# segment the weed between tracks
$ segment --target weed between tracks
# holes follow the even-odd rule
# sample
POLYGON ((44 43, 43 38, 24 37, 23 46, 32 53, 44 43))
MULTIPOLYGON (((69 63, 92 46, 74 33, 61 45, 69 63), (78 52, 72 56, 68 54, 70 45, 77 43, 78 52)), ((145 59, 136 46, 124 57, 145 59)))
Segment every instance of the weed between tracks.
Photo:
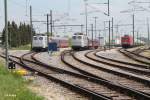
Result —
POLYGON ((43 97, 40 97, 30 91, 27 87, 28 82, 27 82, 20 76, 13 74, 12 74, 5 69, 3 65, 3 64, 0 63, 0 100, 43 100, 43 97))

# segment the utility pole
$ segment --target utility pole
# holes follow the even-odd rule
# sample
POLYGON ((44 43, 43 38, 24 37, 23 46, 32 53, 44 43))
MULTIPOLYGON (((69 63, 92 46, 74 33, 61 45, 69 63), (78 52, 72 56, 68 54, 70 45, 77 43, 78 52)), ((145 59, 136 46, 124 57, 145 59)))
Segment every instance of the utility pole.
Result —
POLYGON ((108 0, 108 16, 110 16, 110 1, 108 0))
POLYGON ((92 36, 92 46, 93 48, 94 44, 93 41, 94 43, 93 38, 93 24, 91 24, 91 28, 92 36))
POLYGON ((133 13, 133 45, 135 43, 134 38, 135 26, 135 15, 133 13))
POLYGON ((81 25, 81 31, 83 34, 83 26, 85 25, 81 25))
POLYGON ((114 43, 114 35, 113 30, 114 26, 113 28, 114 21, 113 23, 114 20, 112 16, 112 46, 114 43))
POLYGON ((5 14, 5 47, 6 51, 5 49, 6 59, 6 67, 8 68, 9 59, 8 52, 8 46, 9 48, 8 39, 8 22, 7 9, 7 0, 4 0, 4 8, 5 12, 4 10, 5 14))
POLYGON ((101 45, 100 40, 101 38, 101 34, 100 36, 101 31, 99 31, 99 48, 101 45))
POLYGON ((53 19, 52 10, 50 10, 50 16, 51 20, 50 18, 51 31, 51 36, 53 36, 53 19))
POLYGON ((111 25, 110 27, 111 21, 109 19, 109 50, 110 48, 110 40, 111 42, 110 37, 110 29, 111 25))
POLYGON ((139 38, 139 31, 137 31, 137 43, 139 46, 139 40, 138 42, 139 38))
POLYGON ((105 20, 104 22, 104 32, 105 36, 104 34, 105 38, 105 46, 106 44, 106 40, 107 34, 106 36, 106 31, 105 26, 106 28, 105 20))
POLYGON ((85 22, 86 26, 86 36, 88 32, 87 26, 88 28, 88 17, 87 13, 88 15, 87 8, 87 0, 84 0, 85 4, 85 18, 86 24, 85 22))
POLYGON ((142 34, 140 34, 140 46, 142 43, 142 34))
POLYGON ((49 15, 47 13, 47 46, 49 43, 49 15))
POLYGON ((98 17, 94 17, 95 21, 95 38, 96 40, 97 33, 96 28, 97 30, 97 23, 96 22, 98 17))
POLYGON ((31 30, 30 28, 31 40, 31 51, 32 49, 32 42, 33 34, 33 30, 32 17, 32 6, 30 6, 30 26, 31 30))
POLYGON ((120 37, 119 34, 119 27, 117 23, 116 28, 116 36, 119 37, 120 37))
POLYGON ((150 35, 149 22, 149 18, 147 18, 147 25, 148 37, 148 46, 150 46, 150 35))

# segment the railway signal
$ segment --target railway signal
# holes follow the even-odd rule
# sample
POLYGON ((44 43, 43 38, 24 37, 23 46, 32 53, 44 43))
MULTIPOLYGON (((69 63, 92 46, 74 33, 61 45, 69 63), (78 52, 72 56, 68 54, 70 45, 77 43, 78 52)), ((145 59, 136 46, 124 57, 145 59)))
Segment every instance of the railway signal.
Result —
POLYGON ((10 61, 8 65, 8 69, 12 70, 16 69, 16 66, 14 62, 10 61))

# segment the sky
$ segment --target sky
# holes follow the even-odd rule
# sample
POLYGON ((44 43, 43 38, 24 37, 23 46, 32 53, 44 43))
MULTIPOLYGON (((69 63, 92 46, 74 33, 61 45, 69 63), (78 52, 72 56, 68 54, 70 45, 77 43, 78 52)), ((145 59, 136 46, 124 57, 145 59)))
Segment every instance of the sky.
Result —
MULTIPOLYGON (((8 2, 8 17, 9 21, 13 21, 13 20, 18 24, 21 22, 29 23, 29 9, 30 5, 32 5, 33 11, 33 20, 36 21, 46 21, 46 17, 45 15, 50 12, 51 9, 53 12, 53 18, 54 20, 59 19, 59 21, 55 21, 55 25, 68 24, 82 25, 81 24, 85 25, 85 14, 84 16, 85 8, 85 4, 84 0, 7 0, 8 2)), ((147 30, 146 22, 146 18, 149 17, 150 19, 150 3, 137 3, 135 8, 135 6, 135 4, 128 4, 129 2, 133 0, 110 0, 110 17, 104 15, 104 12, 107 13, 107 6, 101 3, 107 3, 107 0, 87 0, 88 6, 87 8, 89 13, 88 14, 88 25, 89 31, 91 28, 91 24, 94 24, 94 17, 98 17, 97 22, 97 29, 99 30, 103 30, 104 28, 104 21, 107 21, 113 17, 114 19, 114 25, 128 24, 132 24, 132 14, 134 13, 135 15, 135 30, 140 32, 142 36, 146 36, 147 30), (124 13, 120 13, 123 11, 129 10, 134 8, 139 9, 140 8, 136 6, 144 7, 147 10, 143 11, 140 11, 124 13)), ((57 28, 53 28, 54 34, 63 35, 70 35, 76 32, 80 32, 82 28, 78 27, 69 27, 63 28, 65 27, 61 27, 57 28)), ((118 33, 122 35, 125 34, 131 34, 132 32, 132 27, 131 25, 129 26, 119 26, 118 30, 117 32, 117 28, 114 28, 114 33, 118 33)), ((4 26, 4 0, 0 0, 0 30, 1 32, 4 26)), ((34 27, 37 32, 38 33, 42 33, 46 32, 46 24, 44 23, 33 23, 34 27)), ((100 31, 101 35, 109 34, 108 33, 107 29, 106 31, 100 31)), ((134 0, 135 1, 140 2, 138 1, 145 2, 150 2, 150 0, 134 0)), ((108 23, 106 23, 106 27, 108 27, 108 23)), ((84 32, 85 30, 85 26, 83 30, 84 32)))

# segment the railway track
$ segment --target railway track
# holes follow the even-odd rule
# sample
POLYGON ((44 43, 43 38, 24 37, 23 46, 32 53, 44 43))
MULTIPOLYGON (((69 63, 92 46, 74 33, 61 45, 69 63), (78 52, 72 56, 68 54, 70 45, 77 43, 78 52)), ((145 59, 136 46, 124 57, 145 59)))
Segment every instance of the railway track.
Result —
POLYGON ((95 100, 112 100, 110 99, 117 100, 131 100, 136 99, 143 100, 147 100, 150 98, 148 95, 141 93, 137 91, 132 90, 125 88, 126 87, 120 89, 120 86, 118 85, 114 85, 114 84, 102 79, 100 79, 88 76, 75 73, 67 71, 62 69, 54 68, 51 66, 38 62, 37 61, 35 57, 34 59, 34 55, 36 55, 36 53, 31 53, 23 55, 21 58, 18 57, 12 56, 11 55, 10 59, 20 65, 23 66, 29 70, 36 72, 38 72, 38 74, 43 76, 49 79, 51 79, 62 84, 67 87, 71 88, 71 90, 75 90, 77 93, 77 91, 85 95, 91 96, 90 97, 90 99, 95 100), (21 60, 21 61, 24 64, 18 63, 21 60), (117 92, 116 90, 117 87, 117 92))
MULTIPOLYGON (((31 69, 31 71, 35 71, 39 73, 38 74, 43 76, 49 79, 51 79, 59 83, 63 84, 63 86, 67 86, 65 87, 72 89, 70 90, 75 90, 77 92, 83 93, 82 94, 87 96, 92 100, 110 100, 113 98, 109 97, 99 94, 98 93, 91 90, 89 90, 93 87, 95 87, 95 88, 92 89, 95 89, 97 87, 96 86, 100 88, 103 88, 98 85, 100 83, 95 82, 95 83, 90 82, 90 80, 93 81, 95 81, 94 78, 86 77, 86 76, 74 73, 59 69, 51 67, 50 65, 48 69, 48 66, 42 66, 42 62, 41 64, 38 62, 34 62, 30 56, 30 60, 29 61, 29 56, 30 54, 33 58, 33 54, 34 55, 36 54, 29 53, 24 55, 20 58, 14 57, 13 55, 13 61, 18 62, 19 58, 23 64, 24 67, 28 69, 31 69), (89 86, 87 87, 84 86, 84 83, 88 83, 89 86)), ((113 95, 112 93, 111 95, 113 95)))
MULTIPOLYGON (((79 86, 80 88, 81 86, 85 88, 84 89, 88 88, 92 91, 94 91, 99 94, 101 94, 110 98, 114 100, 125 100, 123 99, 127 100, 131 100, 134 99, 134 98, 124 94, 119 91, 119 92, 115 90, 116 89, 112 87, 112 84, 107 85, 108 83, 103 80, 95 78, 92 77, 92 81, 90 76, 86 76, 88 79, 88 81, 91 80, 91 82, 87 82, 82 80, 81 81, 78 79, 73 79, 70 81, 74 82, 72 81, 77 80, 77 83, 73 83, 79 86), (79 85, 80 83, 80 87, 79 85)), ((64 77, 60 76, 57 76, 63 80, 64 79, 64 77)), ((37 59, 33 57, 33 60, 34 58, 37 62, 38 61, 37 59)), ((65 79, 69 80, 67 79, 69 78, 66 78, 65 79)), ((64 75, 65 77, 66 77, 66 75, 64 75)), ((84 74, 83 76, 85 76, 84 74)))
MULTIPOLYGON (((135 99, 131 96, 124 95, 123 93, 117 92, 113 90, 111 90, 112 87, 110 85, 106 87, 104 83, 106 82, 102 82, 103 80, 98 79, 91 77, 83 75, 70 72, 58 69, 59 70, 55 71, 57 70, 49 71, 54 73, 49 73, 47 68, 46 67, 46 71, 41 68, 35 68, 35 65, 34 67, 32 66, 36 63, 33 61, 29 60, 29 55, 33 56, 30 58, 34 57, 35 54, 30 53, 22 56, 21 59, 17 57, 13 56, 12 57, 13 61, 17 62, 17 64, 20 59, 23 64, 24 65, 20 64, 23 66, 27 68, 28 69, 32 69, 30 70, 38 72, 38 74, 46 77, 49 79, 52 79, 70 88, 79 92, 86 95, 90 96, 90 99, 93 100, 126 100, 133 100, 135 99), (31 67, 28 67, 29 66, 31 67)), ((136 96, 134 97, 139 98, 138 96, 136 97, 136 96)), ((51 70, 51 66, 49 66, 50 68, 51 70)), ((144 98, 146 99, 145 96, 144 98)), ((124 92, 123 90, 122 92, 124 92)))
POLYGON ((133 53, 138 54, 139 54, 145 50, 147 49, 145 48, 137 48, 137 49, 132 51, 133 53))
MULTIPOLYGON (((149 91, 150 93, 150 89, 147 85, 140 82, 138 82, 130 78, 129 77, 132 77, 129 75, 125 75, 125 74, 122 73, 122 74, 118 72, 114 72, 111 70, 108 71, 108 68, 107 71, 103 68, 101 68, 96 65, 91 64, 87 61, 82 61, 84 60, 79 59, 73 54, 74 55, 66 53, 66 54, 61 55, 65 58, 61 59, 67 64, 73 68, 81 72, 82 73, 101 79, 102 79, 109 82, 114 83, 117 85, 120 85, 119 89, 120 88, 125 88, 129 90, 130 91, 136 91, 145 95, 150 96, 149 91), (70 56, 67 56, 68 55, 70 56), (128 76, 128 79, 127 77, 128 76)), ((85 59, 84 57, 83 59, 85 59)))
POLYGON ((149 66, 150 68, 150 58, 137 54, 133 52, 131 52, 127 50, 123 49, 118 50, 124 55, 134 60, 149 66))
POLYGON ((94 55, 99 58, 107 60, 118 63, 130 66, 134 66, 135 67, 145 69, 149 69, 149 66, 147 65, 140 64, 127 62, 123 61, 110 58, 109 57, 101 56, 98 54, 99 51, 94 54, 94 55))
MULTIPOLYGON (((104 81, 102 80, 87 76, 74 73, 66 71, 66 73, 64 70, 60 70, 60 69, 56 71, 56 69, 50 72, 56 72, 56 74, 50 73, 52 74, 47 74, 41 70, 37 70, 37 68, 33 67, 32 68, 27 65, 21 64, 17 62, 21 59, 18 57, 13 56, 9 59, 11 59, 18 64, 19 64, 32 71, 34 71, 38 72, 38 74, 48 78, 49 79, 51 79, 64 85, 67 87, 69 87, 74 90, 78 90, 78 92, 79 92, 86 95, 91 96, 89 97, 93 100, 112 100, 110 99, 119 100, 132 100, 136 98, 142 98, 144 100, 149 99, 146 97, 142 97, 138 95, 133 96, 133 95, 128 96, 121 93, 119 93, 115 91, 111 90, 112 89, 111 85, 106 86, 108 87, 104 86, 109 83, 102 82, 104 81), (99 92, 106 94, 104 95, 98 94, 96 93, 99 92), (66 79, 62 78, 62 76, 67 77, 66 79), (96 92, 92 92, 94 91, 98 91, 96 92), (85 81, 86 79, 87 81, 87 82, 85 81), (72 83, 72 84, 70 83, 71 81, 72 83), (77 78, 79 77, 80 79, 77 78), (106 95, 107 94, 107 96, 104 96, 106 95), (61 72, 61 76, 60 74, 61 72), (86 82, 86 86, 85 84, 86 82), (109 98, 108 96, 109 94, 109 98)), ((28 63, 28 59, 27 60, 25 56, 25 58, 20 58, 25 60, 26 61, 22 61, 26 64, 33 63, 30 59, 28 63)), ((49 66, 50 69, 53 69, 53 67, 49 66)), ((45 67, 49 67, 47 66, 42 66, 45 67)), ((123 91, 121 92, 125 92, 127 91, 123 91)), ((33 55, 35 55, 34 53, 33 55)), ((26 57, 28 58, 28 57, 30 56, 26 57)), ((47 68, 46 69, 47 71, 47 68)), ((116 91, 116 88, 115 89, 116 91)))
POLYGON ((86 56, 87 58, 97 62, 105 64, 111 66, 115 68, 119 68, 119 69, 127 71, 131 73, 145 77, 146 77, 150 78, 150 70, 142 67, 143 66, 138 66, 140 65, 136 66, 130 65, 130 64, 129 62, 127 66, 126 64, 120 62, 112 61, 114 60, 98 55, 100 56, 96 56, 96 54, 100 51, 91 51, 89 52, 88 52, 85 54, 85 58, 86 56))
POLYGON ((142 48, 144 49, 138 48, 138 49, 130 53, 140 56, 138 57, 141 57, 145 59, 150 60, 150 57, 147 57, 140 54, 142 52, 146 50, 149 50, 149 48, 142 48))

